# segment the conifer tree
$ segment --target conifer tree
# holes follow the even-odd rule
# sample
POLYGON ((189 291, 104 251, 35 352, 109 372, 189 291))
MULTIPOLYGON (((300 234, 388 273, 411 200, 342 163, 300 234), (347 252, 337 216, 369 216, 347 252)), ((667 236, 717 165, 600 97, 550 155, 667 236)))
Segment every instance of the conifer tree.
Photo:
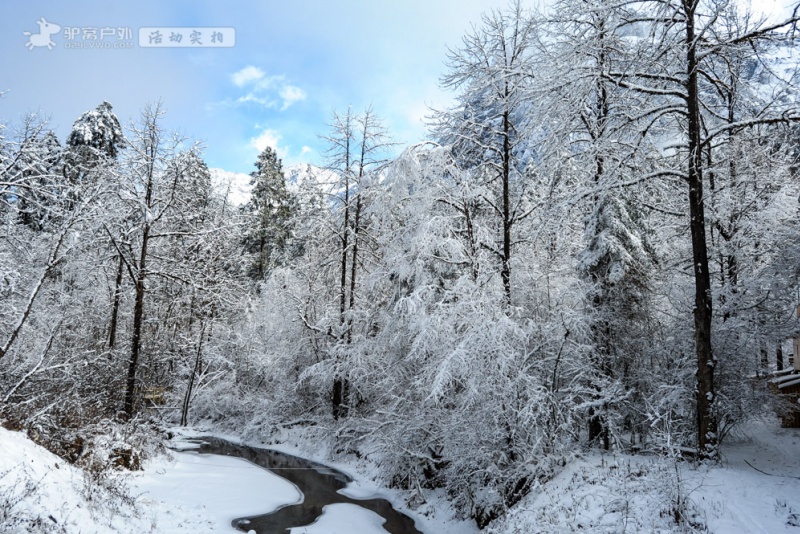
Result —
POLYGON ((291 235, 290 220, 295 209, 292 196, 287 189, 282 163, 274 150, 270 147, 266 147, 259 156, 255 164, 257 170, 251 173, 251 183, 253 187, 250 200, 243 208, 248 217, 248 228, 243 240, 244 249, 253 257, 247 269, 247 274, 255 280, 263 280, 271 268, 281 262, 281 256, 291 235))
POLYGON ((35 230, 42 230, 48 228, 58 221, 59 205, 67 193, 63 179, 59 181, 62 161, 62 148, 58 139, 52 131, 48 131, 42 135, 38 135, 33 138, 25 151, 21 153, 12 172, 18 172, 21 180, 25 182, 25 186, 19 192, 17 208, 20 222, 35 230))
POLYGON ((122 128, 118 119, 112 110, 112 105, 105 100, 94 110, 85 112, 74 123, 71 131, 67 139, 67 149, 65 159, 65 176, 74 183, 84 179, 87 173, 105 161, 116 159, 126 143, 122 128))

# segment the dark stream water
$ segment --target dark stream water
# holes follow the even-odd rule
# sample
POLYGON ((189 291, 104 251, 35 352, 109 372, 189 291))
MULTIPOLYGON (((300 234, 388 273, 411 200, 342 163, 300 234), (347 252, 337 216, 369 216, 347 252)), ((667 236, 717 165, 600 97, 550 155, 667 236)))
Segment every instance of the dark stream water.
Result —
POLYGON ((232 520, 232 527, 244 532, 252 530, 259 534, 285 534, 295 527, 307 526, 313 523, 322 515, 323 507, 331 504, 344 503, 356 505, 376 513, 386 520, 382 527, 391 534, 423 534, 415 526, 413 519, 399 512, 385 499, 354 499, 337 492, 353 480, 342 472, 315 462, 276 451, 235 444, 218 438, 204 438, 192 441, 200 445, 198 452, 206 454, 215 454, 242 458, 268 470, 296 485, 303 494, 302 503, 287 505, 269 513, 232 520))

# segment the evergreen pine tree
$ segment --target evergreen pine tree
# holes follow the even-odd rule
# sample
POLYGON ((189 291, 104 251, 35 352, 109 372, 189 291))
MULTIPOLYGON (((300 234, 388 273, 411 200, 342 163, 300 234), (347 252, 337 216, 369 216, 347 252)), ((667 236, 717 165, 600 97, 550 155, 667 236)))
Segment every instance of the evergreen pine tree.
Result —
POLYGON ((86 177, 87 173, 105 161, 116 159, 120 151, 126 144, 122 129, 119 120, 112 111, 112 105, 105 100, 94 110, 83 113, 80 118, 75 121, 67 140, 67 146, 65 166, 65 176, 74 183, 81 181, 86 177))
POLYGON ((18 172, 24 187, 20 188, 18 198, 18 211, 19 221, 35 230, 43 230, 57 223, 59 206, 67 194, 63 182, 59 179, 62 162, 62 147, 56 135, 51 131, 47 131, 44 135, 40 135, 33 138, 21 154, 12 172, 18 172))
POLYGON ((253 256, 247 268, 248 275, 255 280, 262 280, 273 266, 280 263, 280 258, 291 235, 290 220, 294 211, 294 202, 292 196, 287 189, 282 163, 275 152, 271 147, 266 147, 259 156, 255 164, 257 170, 251 173, 251 183, 253 187, 250 200, 243 208, 248 220, 248 226, 243 241, 244 249, 253 256))

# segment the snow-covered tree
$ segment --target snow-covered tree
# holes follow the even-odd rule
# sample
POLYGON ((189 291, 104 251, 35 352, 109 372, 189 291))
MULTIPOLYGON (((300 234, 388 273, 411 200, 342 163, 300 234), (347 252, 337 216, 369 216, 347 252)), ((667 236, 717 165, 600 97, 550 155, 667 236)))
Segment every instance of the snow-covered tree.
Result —
POLYGON ((66 143, 71 152, 72 161, 86 166, 90 166, 102 158, 116 158, 124 147, 126 143, 122 128, 118 119, 112 110, 112 105, 105 100, 94 110, 83 113, 74 123, 66 143))
POLYGON ((650 127, 631 118, 629 110, 638 108, 644 99, 609 80, 609 73, 619 69, 629 45, 622 30, 628 11, 625 6, 603 0, 589 1, 562 0, 551 6, 541 25, 542 39, 539 44, 540 64, 548 66, 532 81, 530 92, 540 103, 532 112, 542 131, 536 145, 541 168, 551 175, 553 215, 563 225, 573 217, 583 225, 584 248, 577 254, 578 270, 586 289, 586 319, 590 329, 589 341, 591 348, 581 383, 582 415, 588 419, 588 439, 609 448, 612 437, 618 437, 618 423, 633 424, 630 398, 637 388, 633 377, 644 359, 643 326, 649 323, 646 303, 653 269, 653 253, 646 241, 646 215, 639 203, 640 199, 648 197, 646 179, 653 152, 652 139, 642 135, 650 127))
POLYGON ((668 122, 674 129, 671 138, 666 137, 661 140, 674 149, 667 150, 655 175, 680 178, 686 183, 687 200, 684 205, 688 218, 692 253, 691 264, 695 284, 693 312, 697 380, 695 400, 696 410, 696 438, 699 451, 712 457, 716 457, 719 434, 714 372, 717 365, 712 334, 713 300, 710 272, 706 190, 707 182, 714 170, 706 156, 709 148, 719 145, 732 133, 766 134, 768 125, 785 124, 800 117, 794 102, 772 97, 768 106, 745 111, 732 122, 725 120, 717 111, 718 95, 703 89, 704 85, 726 85, 726 81, 714 79, 715 65, 726 62, 738 50, 749 48, 757 58, 766 44, 788 38, 780 31, 797 24, 797 16, 776 24, 758 23, 737 35, 723 30, 729 3, 707 2, 699 0, 660 0, 656 2, 629 3, 627 7, 637 12, 626 24, 636 35, 636 45, 628 56, 627 65, 608 73, 607 77, 620 87, 647 98, 653 103, 637 111, 634 117, 652 122, 668 122))
POLYGON ((294 200, 288 191, 281 161, 271 147, 266 147, 259 155, 255 165, 257 170, 251 173, 251 197, 248 203, 243 206, 243 210, 247 214, 246 233, 243 240, 245 249, 254 258, 247 268, 248 275, 255 280, 262 281, 271 268, 282 263, 282 257, 291 235, 290 223, 295 209, 294 200))
POLYGON ((523 10, 521 2, 517 1, 506 10, 495 11, 483 16, 482 24, 464 37, 462 46, 450 52, 447 63, 448 71, 442 78, 442 86, 458 90, 457 103, 454 108, 435 114, 434 133, 442 144, 450 145, 460 165, 473 172, 476 187, 484 187, 483 200, 492 212, 489 224, 495 235, 493 239, 479 244, 493 252, 498 262, 506 303, 512 304, 512 285, 511 270, 513 249, 519 238, 517 225, 532 212, 527 198, 533 182, 527 170, 530 129, 526 127, 528 87, 533 76, 532 61, 532 46, 535 35, 534 20, 523 10))
MULTIPOLYGON (((328 163, 327 170, 337 176, 333 198, 337 221, 334 230, 336 244, 338 302, 339 306, 338 325, 334 334, 338 345, 350 345, 353 335, 353 323, 356 312, 359 274, 364 268, 364 248, 370 238, 364 235, 368 227, 364 212, 370 200, 371 184, 378 180, 378 173, 383 163, 383 153, 389 144, 385 128, 371 107, 359 116, 349 108, 343 115, 334 111, 330 133, 324 136, 329 145, 327 152, 328 163)), ((348 364, 340 346, 332 350, 336 354, 332 390, 332 410, 335 419, 347 416, 351 400, 348 375, 348 364)))
POLYGON ((47 131, 42 138, 33 139, 29 150, 22 154, 10 172, 14 173, 18 172, 27 185, 18 197, 17 209, 19 214, 20 222, 38 230, 58 223, 60 212, 70 193, 69 188, 62 175, 62 147, 53 131, 47 131))

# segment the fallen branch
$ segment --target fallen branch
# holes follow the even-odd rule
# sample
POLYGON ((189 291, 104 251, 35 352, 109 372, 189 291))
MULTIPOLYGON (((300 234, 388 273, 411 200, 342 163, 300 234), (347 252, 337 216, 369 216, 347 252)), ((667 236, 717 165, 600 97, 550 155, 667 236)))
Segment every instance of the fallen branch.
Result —
POLYGON ((763 474, 770 476, 774 476, 788 478, 796 479, 800 480, 800 477, 787 475, 783 475, 771 473, 766 472, 752 465, 751 463, 746 460, 744 460, 745 463, 752 468, 757 471, 763 474))

